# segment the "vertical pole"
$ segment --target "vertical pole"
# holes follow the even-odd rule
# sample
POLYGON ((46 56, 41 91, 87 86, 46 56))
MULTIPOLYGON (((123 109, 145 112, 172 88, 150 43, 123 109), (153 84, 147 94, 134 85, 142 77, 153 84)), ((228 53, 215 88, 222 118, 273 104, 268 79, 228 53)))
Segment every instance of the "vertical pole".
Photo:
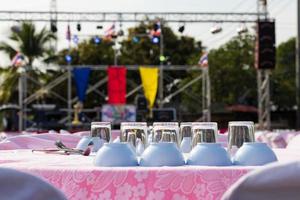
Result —
POLYGON ((266 115, 266 129, 269 130, 271 129, 271 117, 270 100, 270 72, 269 70, 265 70, 266 86, 266 99, 265 103, 266 115))
POLYGON ((164 90, 163 92, 163 86, 164 88, 163 83, 163 61, 161 59, 162 56, 164 56, 164 45, 163 34, 162 21, 160 22, 161 27, 159 28, 161 28, 160 39, 160 68, 159 73, 160 71, 159 78, 159 107, 162 108, 163 106, 163 98, 164 100, 163 94, 164 90))
MULTIPOLYGON (((26 99, 27 95, 27 66, 24 66, 24 73, 22 78, 23 90, 23 94, 22 96, 23 100, 26 99)), ((27 107, 26 103, 23 103, 23 129, 26 130, 27 126, 26 127, 27 117, 27 107)))
POLYGON ((23 71, 20 75, 18 82, 19 101, 19 105, 20 111, 19 109, 19 114, 18 129, 20 133, 23 129, 23 82, 22 84, 23 76, 23 71))
POLYGON ((210 83, 209 68, 209 66, 207 66, 206 76, 207 82, 206 92, 207 96, 207 121, 210 122, 211 120, 211 96, 210 83))
POLYGON ((118 57, 117 53, 118 55, 117 44, 117 39, 118 38, 114 39, 114 64, 116 67, 118 63, 117 60, 117 55, 118 57))
POLYGON ((72 119, 72 90, 71 92, 72 88, 72 81, 71 66, 69 62, 68 67, 68 122, 71 127, 72 119))
POLYGON ((206 82, 205 79, 205 70, 202 66, 202 121, 204 121, 205 123, 206 119, 205 113, 206 111, 206 105, 205 107, 206 103, 205 83, 206 82))
POLYGON ((259 129, 262 129, 263 127, 263 116, 262 118, 263 112, 262 114, 263 108, 262 94, 261 87, 262 83, 261 79, 262 81, 261 75, 262 77, 262 71, 259 69, 257 69, 257 79, 258 95, 258 115, 259 129))
POLYGON ((296 124, 297 129, 300 129, 300 0, 297 0, 297 29, 296 46, 296 103, 297 103, 296 124))

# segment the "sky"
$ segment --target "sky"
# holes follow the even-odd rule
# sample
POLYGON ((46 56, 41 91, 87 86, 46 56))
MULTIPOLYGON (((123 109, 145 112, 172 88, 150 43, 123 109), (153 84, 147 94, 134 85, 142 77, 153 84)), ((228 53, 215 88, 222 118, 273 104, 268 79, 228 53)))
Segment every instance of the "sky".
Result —
MULTIPOLYGON (((256 12, 256 0, 147 0, 84 0, 57 0, 57 11, 74 11, 78 12, 82 11, 87 12, 103 11, 134 12, 222 12, 256 12)), ((296 8, 296 4, 297 0, 268 0, 268 10, 271 17, 275 18, 276 22, 276 45, 287 40, 291 37, 296 36, 296 19, 297 15, 296 8)), ((209 23, 198 23, 196 24, 186 24, 183 35, 194 36, 197 40, 201 40, 208 49, 216 48, 223 44, 237 34, 236 29, 242 24, 231 24, 225 23, 221 25, 223 29, 221 33, 213 35, 209 30, 215 24, 209 23)), ((1 4, 0 10, 29 11, 50 11, 50 0, 10 0, 8 1, 0 0, 1 4)), ((101 30, 96 29, 96 24, 89 23, 81 24, 82 30, 79 34, 76 29, 76 23, 70 23, 72 34, 89 35, 102 34, 101 30)), ((66 23, 58 23, 58 49, 62 49, 68 47, 68 43, 66 39, 66 23)), ((10 28, 16 22, 0 22, 0 41, 6 41, 9 34, 10 28)), ((0 66, 7 65, 10 61, 2 52, 0 55, 0 66)), ((45 26, 49 27, 49 23, 43 22, 37 23, 38 28, 45 26)), ((176 32, 180 24, 169 24, 176 32)), ((123 25, 124 28, 136 25, 136 23, 123 25)), ((247 24, 248 29, 251 30, 253 25, 247 24)), ((106 28, 112 24, 101 24, 106 28)), ((82 39, 85 37, 81 36, 78 38, 82 39)))

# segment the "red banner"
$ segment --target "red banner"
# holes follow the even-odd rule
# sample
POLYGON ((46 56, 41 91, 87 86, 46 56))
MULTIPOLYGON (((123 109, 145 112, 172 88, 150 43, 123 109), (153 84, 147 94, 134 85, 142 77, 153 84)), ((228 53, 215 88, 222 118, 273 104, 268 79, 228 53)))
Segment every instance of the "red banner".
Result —
POLYGON ((111 104, 126 104, 126 67, 122 66, 109 66, 108 69, 108 103, 111 104))

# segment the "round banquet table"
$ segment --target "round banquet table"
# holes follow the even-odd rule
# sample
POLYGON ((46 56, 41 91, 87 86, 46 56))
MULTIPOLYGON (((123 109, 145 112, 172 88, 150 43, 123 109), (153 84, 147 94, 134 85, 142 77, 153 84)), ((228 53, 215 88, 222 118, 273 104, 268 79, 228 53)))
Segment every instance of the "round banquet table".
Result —
MULTIPOLYGON (((36 152, 32 153, 31 150, 2 150, 0 153, 0 167, 5 167, 12 168, 30 173, 43 178, 62 191, 70 199, 99 199, 104 200, 113 199, 117 200, 142 199, 150 200, 171 199, 177 200, 200 199, 220 199, 224 192, 243 175, 259 167, 250 166, 246 167, 239 166, 219 167, 195 166, 169 167, 97 167, 93 166, 93 162, 95 155, 86 156, 76 155, 70 155, 48 154, 40 152, 36 152)), ((288 151, 284 149, 274 149, 275 152, 280 162, 299 159, 300 155, 297 151, 288 151)))

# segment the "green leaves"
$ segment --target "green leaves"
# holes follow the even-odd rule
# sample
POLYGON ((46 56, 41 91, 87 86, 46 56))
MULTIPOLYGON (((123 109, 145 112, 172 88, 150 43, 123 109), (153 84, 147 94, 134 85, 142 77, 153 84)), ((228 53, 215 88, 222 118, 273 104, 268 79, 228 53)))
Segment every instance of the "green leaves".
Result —
POLYGON ((12 32, 9 38, 10 38, 10 43, 5 43, 5 42, 0 43, 0 51, 4 51, 5 52, 12 58, 16 53, 18 51, 24 55, 28 60, 29 67, 30 66, 31 66, 34 59, 40 58, 47 55, 49 52, 49 47, 46 45, 51 41, 56 40, 56 36, 51 32, 45 28, 44 27, 41 31, 37 31, 34 24, 33 23, 24 21, 21 25, 21 30, 18 32, 12 32), (13 45, 9 44, 12 43, 16 44, 15 47, 13 45))

